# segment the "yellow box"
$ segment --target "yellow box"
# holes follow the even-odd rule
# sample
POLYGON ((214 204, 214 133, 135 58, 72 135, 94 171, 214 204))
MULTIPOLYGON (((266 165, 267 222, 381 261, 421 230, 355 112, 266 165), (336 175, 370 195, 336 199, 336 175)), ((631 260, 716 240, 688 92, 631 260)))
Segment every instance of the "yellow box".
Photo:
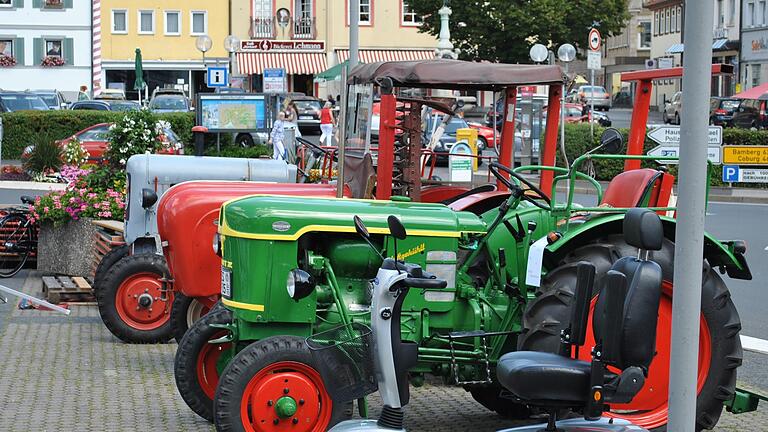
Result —
MULTIPOLYGON (((466 141, 472 150, 474 155, 478 155, 478 149, 477 145, 478 137, 478 133, 477 129, 467 128, 456 129, 456 141, 466 141)), ((478 167, 478 159, 473 157, 473 171, 477 171, 478 167)))

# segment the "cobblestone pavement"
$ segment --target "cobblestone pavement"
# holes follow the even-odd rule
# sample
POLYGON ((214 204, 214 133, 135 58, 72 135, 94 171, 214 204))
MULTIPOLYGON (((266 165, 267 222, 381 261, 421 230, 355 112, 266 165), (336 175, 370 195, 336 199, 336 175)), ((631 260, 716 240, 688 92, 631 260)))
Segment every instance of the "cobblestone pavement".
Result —
MULTIPOLYGON (((0 305, 0 430, 7 432, 32 431, 212 431, 212 427, 189 410, 177 393, 173 378, 173 360, 176 344, 144 345, 124 344, 112 336, 102 324, 96 306, 74 306, 72 315, 67 317, 49 312, 11 310, 11 305, 0 305)), ((428 384, 412 391, 412 403, 408 406, 406 418, 411 431, 491 431, 516 425, 489 412, 477 403, 462 389, 428 384)), ((716 431, 768 431, 768 405, 763 405, 758 412, 735 416, 725 412, 716 431)), ((378 397, 371 397, 371 411, 375 415, 379 411, 378 397)), ((32 293, 38 290, 33 284, 27 283, 24 291, 32 293)), ((40 283, 38 278, 29 278, 33 282, 40 283)))

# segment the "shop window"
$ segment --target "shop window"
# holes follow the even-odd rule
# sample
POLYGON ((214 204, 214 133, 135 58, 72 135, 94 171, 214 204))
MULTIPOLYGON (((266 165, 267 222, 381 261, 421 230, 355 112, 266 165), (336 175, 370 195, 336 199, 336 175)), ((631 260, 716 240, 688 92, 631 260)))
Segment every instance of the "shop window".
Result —
POLYGON ((200 35, 207 34, 207 11, 191 11, 191 35, 200 35))
POLYGON ((138 34, 153 34, 155 30, 155 18, 153 10, 138 10, 138 34))
POLYGON ((127 11, 123 9, 114 9, 111 11, 112 15, 112 33, 119 34, 126 34, 127 32, 128 22, 127 11))
POLYGON ((639 26, 641 29, 639 36, 639 44, 638 49, 651 49, 651 21, 642 21, 639 26))
POLYGON ((165 35, 180 35, 181 32, 180 13, 179 11, 165 11, 165 35))
POLYGON ((401 24, 407 26, 418 26, 423 22, 423 18, 419 15, 414 12, 412 8, 407 1, 403 0, 402 5, 402 19, 401 24))

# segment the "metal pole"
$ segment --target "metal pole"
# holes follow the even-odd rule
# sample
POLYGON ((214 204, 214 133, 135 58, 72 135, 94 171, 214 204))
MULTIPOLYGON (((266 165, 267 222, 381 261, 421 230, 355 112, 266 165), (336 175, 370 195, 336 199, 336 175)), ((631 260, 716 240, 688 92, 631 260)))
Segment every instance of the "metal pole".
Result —
POLYGON ((350 28, 349 45, 350 49, 349 54, 349 68, 350 70, 355 67, 358 63, 359 39, 359 19, 360 9, 359 0, 350 0, 349 12, 350 28))
POLYGON ((0 119, 0 171, 2 168, 2 151, 3 137, 4 131, 3 124, 3 120, 1 116, 0 119))
MULTIPOLYGON (((565 82, 562 87, 562 96, 561 94, 562 101, 560 109, 560 116, 561 138, 560 142, 564 160, 566 164, 566 168, 569 165, 567 157, 565 153, 565 122, 566 100, 567 88, 565 82)), ((565 61, 564 66, 564 71, 566 76, 568 75, 569 63, 565 61)), ((555 164, 556 166, 556 159, 555 164)))
POLYGON ((593 139, 594 137, 594 124, 593 120, 594 116, 593 117, 594 107, 594 88, 595 72, 592 68, 590 71, 591 75, 590 107, 590 111, 588 116, 588 120, 590 124, 590 134, 593 139))
POLYGON ((682 112, 679 172, 679 190, 675 250, 670 373, 669 417, 668 430, 678 432, 694 432, 696 420, 697 368, 691 366, 698 365, 704 228, 706 200, 708 121, 708 107, 710 91, 712 47, 710 41, 713 22, 713 0, 686 0, 684 22, 686 59, 683 72, 683 96, 687 109, 682 112))
POLYGON ((338 151, 338 158, 337 169, 338 173, 337 180, 337 198, 343 198, 344 186, 344 162, 346 137, 347 93, 348 89, 347 82, 347 69, 342 67, 341 74, 341 108, 339 118, 337 121, 339 130, 338 151))

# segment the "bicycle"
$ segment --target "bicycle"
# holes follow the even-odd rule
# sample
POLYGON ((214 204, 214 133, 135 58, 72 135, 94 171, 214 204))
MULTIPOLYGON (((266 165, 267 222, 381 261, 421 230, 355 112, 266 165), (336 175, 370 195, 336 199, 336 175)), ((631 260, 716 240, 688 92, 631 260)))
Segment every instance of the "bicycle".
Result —
POLYGON ((28 196, 21 196, 21 202, 27 206, 10 207, 2 210, 5 214, 0 221, 0 277, 6 278, 13 277, 24 267, 30 255, 37 252, 37 224, 32 222, 28 205, 34 204, 36 198, 28 196))

